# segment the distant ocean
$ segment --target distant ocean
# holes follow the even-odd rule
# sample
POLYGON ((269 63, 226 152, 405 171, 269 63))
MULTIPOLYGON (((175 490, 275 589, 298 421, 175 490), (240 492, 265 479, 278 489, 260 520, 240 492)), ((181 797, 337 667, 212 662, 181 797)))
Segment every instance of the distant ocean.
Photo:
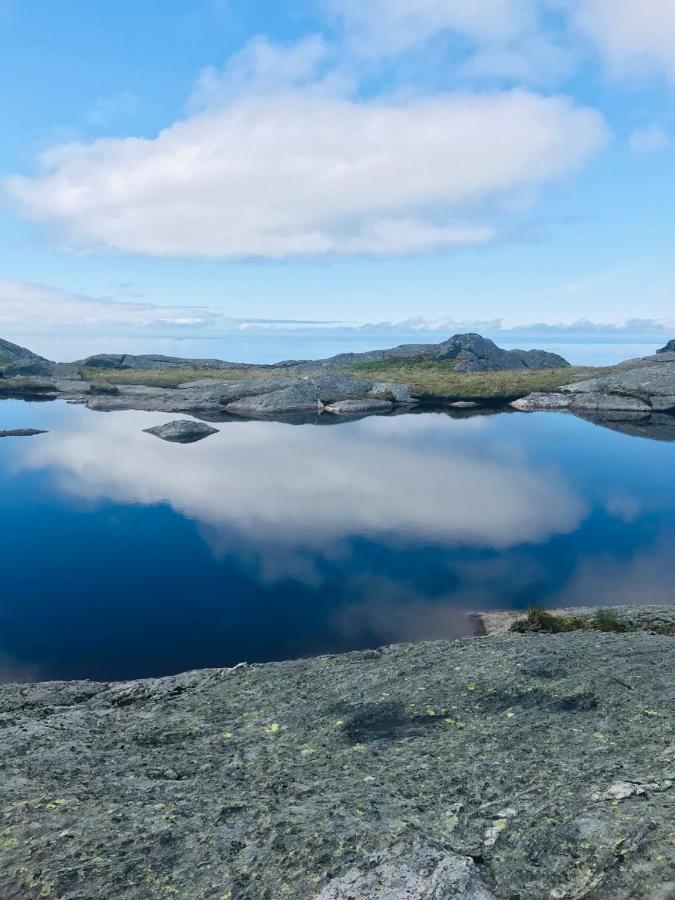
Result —
MULTIPOLYGON (((2 335, 8 339, 24 345, 46 357, 60 361, 69 361, 97 353, 148 353, 197 358, 216 358, 236 362, 269 363, 292 359, 314 359, 327 357, 340 353, 382 349, 405 343, 437 343, 450 336, 440 333, 324 332, 261 333, 239 332, 217 337, 161 337, 146 335, 129 336, 124 334, 63 336, 42 334, 2 335)), ((488 335, 504 348, 543 349, 558 353, 575 365, 610 365, 620 361, 653 353, 666 342, 660 338, 634 343, 618 342, 614 340, 552 338, 550 334, 539 338, 531 335, 521 338, 511 335, 488 335)))

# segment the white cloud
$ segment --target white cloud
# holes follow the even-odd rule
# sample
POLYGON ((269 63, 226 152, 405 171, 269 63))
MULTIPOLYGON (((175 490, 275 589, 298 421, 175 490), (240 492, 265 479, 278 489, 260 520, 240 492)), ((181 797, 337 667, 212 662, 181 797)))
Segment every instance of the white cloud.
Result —
POLYGON ((636 153, 649 155, 657 153, 670 147, 673 143, 670 137, 661 125, 655 123, 646 128, 634 131, 629 137, 629 146, 636 153))
POLYGON ((343 21, 363 50, 373 54, 388 53, 395 54, 424 42, 442 32, 453 31, 482 42, 498 44, 508 43, 536 25, 536 5, 530 0, 371 0, 367 3, 357 0, 327 0, 327 7, 343 21))
POLYGON ((637 74, 659 74, 675 82, 675 4, 670 0, 580 0, 575 15, 576 23, 581 30, 598 48, 612 71, 619 76, 633 76, 637 74))
POLYGON ((121 92, 108 97, 98 97, 85 116, 91 124, 107 127, 115 123, 118 119, 136 115, 138 111, 138 98, 130 92, 121 92))
POLYGON ((545 26, 544 14, 549 7, 557 6, 560 0, 371 0, 367 4, 357 0, 325 0, 327 8, 344 26, 349 44, 358 55, 368 58, 389 57, 417 49, 438 37, 459 38, 463 44, 452 53, 460 75, 473 80, 503 78, 520 83, 545 84, 559 79, 571 69, 575 54, 561 30, 545 26))
POLYGON ((270 466, 270 425, 263 422, 222 424, 220 433, 193 447, 188 455, 140 430, 166 420, 166 415, 118 412, 113 415, 95 415, 81 409, 63 421, 44 444, 33 446, 14 461, 19 469, 51 469, 52 483, 71 496, 96 502, 104 498, 128 504, 170 504, 174 510, 204 526, 206 536, 217 553, 257 553, 266 577, 312 577, 311 559, 316 553, 333 558, 346 550, 354 536, 369 535, 390 547, 416 540, 427 546, 472 546, 504 549, 574 531, 589 512, 574 486, 557 472, 525 463, 518 452, 510 453, 475 435, 474 427, 458 428, 451 442, 437 440, 448 432, 443 419, 421 423, 429 438, 421 442, 410 431, 410 419, 369 420, 340 428, 274 426, 274 466, 270 466))
POLYGON ((404 100, 378 97, 367 100, 351 99, 327 88, 325 80, 311 78, 321 56, 321 45, 307 42, 281 51, 259 43, 236 61, 220 82, 212 72, 203 77, 195 102, 212 104, 165 129, 154 139, 104 139, 89 144, 71 143, 47 151, 40 159, 41 172, 34 177, 9 177, 3 187, 26 217, 53 224, 76 246, 158 256, 229 257, 272 257, 410 253, 458 245, 485 243, 495 237, 491 225, 476 219, 477 209, 506 195, 532 190, 580 168, 608 139, 602 116, 563 97, 543 97, 527 91, 449 94, 404 100), (280 72, 281 87, 272 88, 274 71, 280 72))
POLYGON ((34 332, 50 331, 56 328, 76 328, 80 331, 126 328, 136 328, 159 329, 165 327, 180 328, 213 324, 219 317, 208 309, 193 307, 162 307, 147 303, 117 301, 105 298, 92 298, 39 285, 5 281, 0 281, 0 332, 9 333, 17 331, 34 332))

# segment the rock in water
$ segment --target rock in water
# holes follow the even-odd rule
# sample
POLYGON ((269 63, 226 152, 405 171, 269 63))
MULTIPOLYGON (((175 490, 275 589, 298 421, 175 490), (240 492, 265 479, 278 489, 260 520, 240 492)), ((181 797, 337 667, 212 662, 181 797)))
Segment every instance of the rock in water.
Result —
POLYGON ((205 423, 191 420, 175 420, 164 425, 146 429, 144 431, 166 441, 187 444, 199 441, 213 434, 218 433, 218 430, 210 426, 205 423))
POLYGON ((9 437, 27 437, 47 433, 45 430, 36 429, 32 429, 20 429, 0 430, 0 438, 9 437))
POLYGON ((390 412, 393 408, 393 405, 391 401, 372 398, 367 399, 341 400, 325 407, 326 412, 338 415, 355 415, 390 412))

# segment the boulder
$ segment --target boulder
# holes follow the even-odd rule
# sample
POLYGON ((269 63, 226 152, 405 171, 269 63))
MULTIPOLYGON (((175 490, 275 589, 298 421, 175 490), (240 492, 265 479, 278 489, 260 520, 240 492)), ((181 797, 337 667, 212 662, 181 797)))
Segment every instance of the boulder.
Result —
POLYGON ((393 405, 391 401, 374 398, 368 398, 366 399, 351 399, 341 400, 325 406, 325 412, 340 415, 356 415, 376 413, 385 413, 393 410, 393 405))
POLYGON ((360 399, 369 393, 373 387, 372 381, 357 378, 338 372, 333 372, 302 379, 306 383, 311 384, 316 390, 318 398, 325 404, 330 403, 336 400, 360 399))
POLYGON ((191 420, 174 420, 163 425, 143 430, 147 433, 151 434, 165 441, 185 444, 197 442, 213 434, 218 433, 218 430, 210 426, 205 423, 191 420))
POLYGON ((556 392, 550 393, 535 392, 512 402, 509 405, 517 410, 524 411, 555 410, 568 408, 572 402, 572 398, 569 394, 556 392))
POLYGON ((373 396, 392 401, 398 404, 414 404, 418 402, 411 394, 409 385, 396 383, 389 382, 376 382, 368 393, 373 396))
POLYGON ((266 416, 278 414, 296 414, 317 413, 323 408, 319 397, 317 388, 309 382, 302 382, 292 386, 261 395, 245 398, 225 405, 226 412, 239 416, 266 416))
POLYGON ((657 351, 658 354, 671 353, 675 353, 675 339, 672 339, 662 348, 657 351))

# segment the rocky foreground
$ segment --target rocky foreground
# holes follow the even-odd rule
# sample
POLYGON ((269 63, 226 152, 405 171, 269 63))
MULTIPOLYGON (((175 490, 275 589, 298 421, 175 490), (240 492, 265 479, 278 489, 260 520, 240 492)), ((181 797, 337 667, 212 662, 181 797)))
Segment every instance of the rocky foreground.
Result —
MULTIPOLYGON (((474 640, 422 643, 310 660, 197 672, 163 679, 116 684, 79 682, 5 686, 0 689, 0 896, 4 898, 176 898, 235 900, 330 900, 606 898, 610 900, 667 900, 675 895, 675 755, 672 703, 675 684, 675 645, 671 637, 640 630, 627 633, 505 634, 474 640)), ((673 608, 663 608, 658 621, 675 621, 673 608)))

